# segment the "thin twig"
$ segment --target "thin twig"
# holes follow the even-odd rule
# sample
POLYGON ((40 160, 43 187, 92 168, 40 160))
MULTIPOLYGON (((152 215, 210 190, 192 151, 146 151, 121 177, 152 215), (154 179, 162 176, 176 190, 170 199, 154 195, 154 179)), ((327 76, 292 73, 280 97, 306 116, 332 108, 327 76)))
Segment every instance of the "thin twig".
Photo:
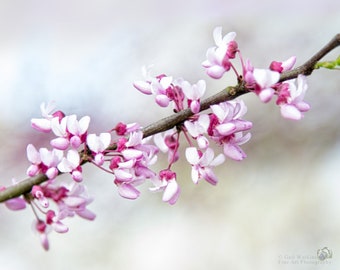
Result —
MULTIPOLYGON (((314 71, 316 63, 328 53, 340 45, 340 33, 339 33, 319 51, 302 65, 290 71, 282 73, 280 77, 280 82, 295 78, 300 74, 308 76, 314 71)), ((181 124, 187 119, 193 115, 190 109, 186 109, 170 116, 162 119, 144 128, 143 130, 144 137, 148 137, 161 132, 165 131, 181 124)), ((6 189, 0 192, 0 202, 3 202, 29 192, 34 185, 38 185, 48 180, 48 178, 43 174, 39 174, 39 175, 25 179, 15 185, 7 187, 6 189)), ((241 82, 235 86, 228 87, 220 92, 202 101, 200 110, 203 111, 209 109, 211 105, 217 104, 226 101, 231 100, 246 93, 251 92, 241 82)), ((81 166, 89 161, 87 159, 82 159, 81 166)), ((114 149, 115 145, 110 145, 108 149, 114 149)))

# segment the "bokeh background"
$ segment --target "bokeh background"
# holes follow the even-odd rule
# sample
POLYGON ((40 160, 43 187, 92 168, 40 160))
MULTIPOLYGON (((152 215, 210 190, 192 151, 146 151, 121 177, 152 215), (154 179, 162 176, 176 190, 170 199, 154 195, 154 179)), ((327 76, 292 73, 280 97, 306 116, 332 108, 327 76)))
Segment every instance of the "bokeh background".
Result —
MULTIPOLYGON (((0 210, 0 270, 57 269, 196 269, 339 269, 340 265, 340 124, 339 120, 340 80, 339 71, 318 70, 307 80, 310 86, 306 99, 313 108, 300 123, 282 119, 275 104, 261 104, 254 95, 243 97, 249 107, 247 118, 254 122, 253 139, 243 147, 249 156, 241 163, 228 161, 216 171, 221 181, 215 188, 204 182, 192 185, 189 169, 184 158, 177 166, 182 195, 176 205, 170 206, 161 202, 161 194, 149 194, 145 185, 141 198, 136 201, 128 201, 120 198, 110 176, 85 165, 85 182, 95 200, 89 208, 98 214, 94 223, 77 218, 67 222, 71 230, 65 235, 49 234, 51 249, 47 253, 41 248, 38 237, 32 230, 33 215, 29 209, 15 213, 2 206, 0 210), (317 250, 324 247, 333 251, 333 257, 322 263, 315 258, 317 250)), ((136 121, 146 125, 172 112, 157 107, 151 98, 134 90, 132 82, 142 78, 140 69, 144 65, 154 64, 154 74, 163 73, 187 79, 193 83, 202 78, 207 79, 208 96, 227 86, 235 84, 235 78, 228 76, 219 81, 209 80, 201 66, 207 48, 213 45, 212 31, 215 26, 222 25, 224 32, 236 31, 239 45, 245 58, 250 58, 256 67, 267 67, 272 60, 284 60, 293 55, 297 55, 297 64, 301 64, 340 31, 340 2, 335 0, 313 1, 277 1, 181 0, 163 1, 159 0, 127 1, 110 0, 80 1, 0 0, 0 185, 11 184, 11 178, 24 179, 27 165, 25 148, 32 140, 38 146, 43 145, 45 139, 30 128, 29 119, 40 115, 39 104, 53 99, 64 112, 91 116, 91 131, 97 133, 111 128, 119 121, 131 122, 136 121)), ((325 58, 330 60, 339 55, 339 49, 325 58)))

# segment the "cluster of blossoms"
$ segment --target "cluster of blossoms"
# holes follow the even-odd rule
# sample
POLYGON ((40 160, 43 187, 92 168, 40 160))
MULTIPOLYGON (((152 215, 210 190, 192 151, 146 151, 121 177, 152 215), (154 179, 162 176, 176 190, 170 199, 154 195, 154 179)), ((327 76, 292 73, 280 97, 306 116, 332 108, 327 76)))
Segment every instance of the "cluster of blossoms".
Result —
MULTIPOLYGON (((53 134, 50 145, 53 149, 43 148, 38 149, 30 143, 27 147, 27 157, 31 164, 27 170, 27 175, 31 178, 43 173, 48 179, 43 184, 33 187, 30 193, 18 198, 11 199, 6 202, 7 207, 13 210, 24 209, 28 203, 31 206, 36 217, 35 228, 39 234, 44 248, 48 250, 47 234, 52 230, 61 233, 67 232, 68 228, 64 223, 65 218, 77 215, 92 221, 96 215, 86 208, 92 200, 88 195, 84 185, 81 164, 89 162, 111 174, 120 195, 128 199, 136 199, 141 195, 138 186, 149 180, 152 192, 163 192, 162 200, 170 204, 175 204, 180 194, 180 188, 172 165, 180 159, 180 138, 183 134, 186 143, 185 156, 191 168, 191 178, 194 183, 204 180, 213 185, 217 185, 218 179, 213 170, 227 159, 241 161, 247 156, 240 146, 251 138, 249 131, 253 124, 243 118, 248 109, 242 100, 234 100, 212 105, 206 113, 201 112, 201 100, 206 91, 206 84, 203 79, 194 84, 163 74, 151 77, 150 68, 143 68, 144 80, 135 82, 134 87, 144 94, 153 95, 157 104, 162 107, 172 106, 175 113, 185 110, 191 110, 192 114, 187 120, 168 131, 144 138, 143 130, 138 123, 129 124, 119 123, 109 132, 98 134, 88 134, 90 117, 85 116, 78 120, 76 115, 66 115, 60 111, 56 111, 53 103, 41 104, 42 118, 31 119, 31 126, 40 132, 53 134), (156 163, 159 152, 167 154, 168 166, 156 173, 151 167, 156 163), (72 183, 61 183, 55 180, 59 173, 69 173, 72 178, 72 183), (220 152, 216 154, 214 144, 220 145, 220 152)), ((235 40, 236 34, 232 32, 222 37, 222 29, 217 27, 213 34, 216 45, 207 51, 207 60, 202 64, 209 76, 219 80, 228 71, 234 71, 238 81, 243 83, 248 90, 255 93, 264 102, 268 102, 277 95, 276 103, 280 106, 282 115, 287 118, 297 120, 303 117, 302 113, 309 110, 309 105, 303 101, 304 95, 307 88, 304 76, 300 76, 295 80, 280 82, 280 73, 291 69, 295 63, 295 56, 283 62, 272 62, 268 69, 255 69, 249 60, 243 60, 235 40), (238 73, 232 62, 238 56, 242 64, 242 76, 238 73)), ((0 191, 6 188, 0 186, 0 191)))

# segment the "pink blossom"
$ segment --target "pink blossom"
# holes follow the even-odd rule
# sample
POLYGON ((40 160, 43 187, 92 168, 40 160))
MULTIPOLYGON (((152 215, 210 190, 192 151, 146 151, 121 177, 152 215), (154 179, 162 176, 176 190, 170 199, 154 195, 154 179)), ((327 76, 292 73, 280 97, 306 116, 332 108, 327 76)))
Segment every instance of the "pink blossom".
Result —
POLYGON ((206 84, 204 80, 199 80, 196 84, 190 85, 190 83, 186 81, 182 82, 181 87, 182 85, 182 90, 184 94, 187 98, 190 105, 190 107, 193 113, 198 113, 200 110, 200 99, 204 94, 206 90, 206 84))
POLYGON ((104 156, 103 152, 107 149, 110 144, 111 140, 111 134, 109 133, 102 133, 98 136, 95 134, 89 134, 87 137, 87 141, 86 141, 89 148, 93 153, 94 155, 94 162, 99 166, 103 165, 104 161, 104 156))
POLYGON ((93 200, 88 194, 85 186, 81 184, 74 182, 73 182, 69 188, 68 186, 68 191, 66 194, 65 198, 61 201, 60 208, 60 212, 65 212, 64 216, 65 215, 72 217, 75 213, 76 214, 81 217, 88 220, 94 220, 96 216, 93 212, 88 209, 87 208, 87 207, 93 200))
POLYGON ((218 180, 216 176, 213 171, 213 167, 217 166, 221 164, 225 161, 223 154, 219 154, 215 159, 214 156, 214 152, 211 148, 207 148, 204 153, 194 147, 188 147, 185 154, 187 160, 192 166, 192 171, 191 176, 194 183, 197 184, 200 179, 204 179, 208 182, 213 185, 217 184, 218 180))
POLYGON ((134 187, 134 185, 130 183, 125 182, 121 182, 123 183, 117 184, 119 195, 123 197, 124 198, 128 199, 132 199, 133 200, 138 198, 140 194, 140 191, 134 187))
POLYGON ((241 149, 239 145, 241 145, 249 141, 251 137, 251 136, 250 132, 245 135, 244 136, 242 132, 238 132, 238 133, 233 134, 233 136, 229 137, 229 139, 225 141, 223 145, 224 153, 226 156, 234 160, 239 161, 240 161, 247 157, 247 156, 243 150, 241 149))
POLYGON ((54 179, 58 174, 58 172, 57 167, 62 158, 63 154, 63 152, 59 150, 54 149, 51 151, 45 148, 40 148, 39 151, 42 163, 41 170, 49 179, 54 179))
POLYGON ((28 160, 33 164, 28 168, 27 173, 30 176, 34 176, 40 173, 44 173, 49 179, 54 179, 57 175, 58 173, 57 166, 61 160, 63 155, 62 151, 54 149, 51 151, 45 148, 40 148, 38 153, 35 147, 31 144, 30 143, 27 147, 27 154, 28 160))
POLYGON ((179 157, 178 148, 179 150, 179 143, 178 139, 177 132, 172 129, 162 133, 164 134, 160 133, 154 135, 154 141, 157 147, 164 153, 168 153, 168 160, 171 164, 177 161, 179 157))
POLYGON ((248 121, 241 119, 247 110, 243 101, 239 101, 235 100, 221 103, 217 105, 212 105, 211 108, 213 113, 210 116, 210 125, 208 129, 208 133, 213 140, 223 145, 224 153, 227 156, 235 160, 243 160, 246 156, 239 146, 240 145, 246 142, 250 139, 250 134, 243 136, 243 131, 247 131, 252 127, 252 123, 248 121))
POLYGON ((246 83, 246 87, 247 87, 250 89, 255 89, 256 83, 253 73, 254 72, 254 68, 252 64, 248 58, 243 65, 243 78, 246 83))
POLYGON ((60 120, 56 117, 51 120, 51 128, 53 132, 57 137, 57 138, 51 140, 50 143, 54 148, 61 150, 66 150, 69 146, 70 145, 69 138, 69 133, 67 130, 67 121, 68 117, 66 116, 60 120))
POLYGON ((113 157, 110 162, 110 168, 114 174, 114 183, 117 185, 119 194, 123 197, 129 199, 135 199, 139 197, 140 191, 135 187, 145 182, 146 179, 155 178, 155 173, 148 167, 156 161, 158 149, 155 146, 146 144, 147 140, 143 139, 143 133, 140 131, 130 133, 129 139, 121 138, 117 144, 116 156, 113 157))
POLYGON ((291 70, 295 64, 296 60, 296 58, 297 57, 293 56, 282 62, 273 61, 270 65, 270 69, 277 72, 281 73, 285 71, 291 70))
POLYGON ((41 242, 41 243, 43 247, 46 251, 49 250, 49 243, 48 238, 47 236, 50 230, 48 228, 46 224, 43 220, 39 220, 39 218, 36 222, 34 227, 39 234, 41 242))
POLYGON ((262 102, 266 103, 270 101, 271 100, 273 96, 275 91, 273 87, 279 81, 280 75, 278 72, 269 70, 270 69, 254 69, 253 75, 257 85, 257 87, 254 92, 258 95, 262 102))
POLYGON ((172 77, 162 76, 158 76, 157 80, 153 80, 151 83, 151 88, 152 92, 155 96, 155 100, 158 105, 162 107, 167 107, 169 104, 171 100, 168 96, 167 93, 173 87, 172 84, 172 77))
POLYGON ((144 80, 142 81, 135 81, 133 84, 134 87, 138 90, 144 94, 150 95, 152 94, 151 85, 151 81, 155 79, 150 75, 152 67, 152 65, 149 66, 143 66, 142 69, 142 74, 144 78, 144 80))
POLYGON ((152 93, 155 97, 155 100, 158 105, 162 107, 167 107, 172 100, 170 96, 169 97, 169 92, 171 92, 173 87, 172 83, 173 81, 172 77, 169 77, 163 74, 156 77, 152 77, 150 74, 150 67, 146 68, 147 67, 143 67, 142 71, 145 79, 145 81, 137 81, 133 84, 136 89, 145 94, 151 95, 152 93))
POLYGON ((42 207, 47 208, 49 206, 49 202, 47 198, 45 196, 43 192, 43 190, 40 186, 36 185, 35 184, 32 188, 31 193, 32 194, 34 198, 38 199, 39 202, 42 207))
POLYGON ((119 122, 113 130, 115 130, 117 134, 117 135, 122 136, 126 135, 133 132, 138 131, 140 129, 140 125, 137 123, 123 124, 125 123, 119 122))
POLYGON ((80 158, 79 154, 76 150, 72 149, 68 151, 66 159, 64 156, 61 161, 57 166, 60 172, 70 172, 72 175, 73 181, 74 179, 77 183, 78 182, 82 181, 82 169, 80 166, 80 158))
POLYGON ((63 118, 64 114, 60 111, 53 112, 55 109, 55 102, 50 102, 47 104, 43 103, 40 105, 41 113, 43 117, 44 118, 35 118, 31 119, 31 126, 35 129, 39 131, 47 133, 51 131, 51 120, 55 117, 59 118, 59 119, 63 118))
POLYGON ((295 120, 299 120, 303 118, 303 112, 310 110, 310 105, 303 100, 308 87, 307 85, 305 76, 299 74, 297 80, 291 80, 281 85, 280 91, 277 103, 281 108, 281 115, 285 118, 295 120), (298 81, 296 86, 295 81, 298 81))
POLYGON ((192 120, 188 120, 184 122, 184 125, 187 130, 192 137, 197 141, 198 145, 201 149, 206 149, 209 145, 209 140, 203 135, 206 134, 210 124, 210 120, 209 116, 205 114, 201 114, 197 119, 192 120))
POLYGON ((180 194, 180 188, 176 180, 176 173, 168 169, 166 170, 161 170, 159 174, 159 178, 156 178, 152 180, 154 187, 150 188, 151 191, 163 191, 163 195, 162 199, 164 202, 168 202, 171 205, 175 204, 180 194))
POLYGON ((86 134, 89 126, 90 120, 90 116, 86 116, 82 117, 78 122, 76 115, 69 115, 71 116, 67 116, 67 129, 71 136, 70 137, 70 144, 73 148, 77 149, 80 145, 81 143, 85 142, 86 138, 86 134))
POLYGON ((206 69, 208 75, 214 79, 218 79, 222 77, 225 72, 229 71, 232 65, 230 59, 235 58, 235 55, 238 50, 237 45, 235 41, 236 34, 235 32, 231 32, 226 35, 222 38, 222 27, 216 27, 213 32, 213 36, 216 44, 216 46, 208 49, 207 54, 207 59, 202 64, 206 69))
POLYGON ((59 233, 65 233, 69 231, 68 227, 64 225, 61 221, 64 217, 63 216, 60 212, 57 214, 52 210, 48 210, 46 214, 46 224, 50 225, 54 230, 55 231, 59 233))

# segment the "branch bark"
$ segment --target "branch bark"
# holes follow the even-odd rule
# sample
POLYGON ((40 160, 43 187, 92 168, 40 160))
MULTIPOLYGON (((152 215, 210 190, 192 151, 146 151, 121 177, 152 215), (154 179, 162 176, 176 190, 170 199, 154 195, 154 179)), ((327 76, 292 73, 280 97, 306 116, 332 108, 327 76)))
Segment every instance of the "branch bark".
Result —
MULTIPOLYGON (((326 55, 340 45, 340 33, 333 37, 326 45, 302 65, 292 70, 282 73, 278 82, 280 82, 296 78, 298 75, 302 74, 307 76, 311 75, 315 68, 316 63, 326 55)), ((143 129, 144 138, 165 131, 181 124, 187 119, 193 115, 190 109, 186 109, 149 125, 143 129)), ((8 200, 19 196, 29 192, 34 185, 38 185, 48 180, 48 178, 43 174, 39 174, 39 175, 25 179, 15 185, 7 187, 5 190, 0 191, 0 202, 4 202, 8 200)), ((224 89, 218 93, 202 101, 200 111, 208 110, 211 105, 234 99, 237 97, 250 92, 242 82, 235 86, 231 86, 224 89)), ((80 165, 82 165, 88 162, 87 160, 83 159, 80 165)), ((111 144, 110 149, 114 148, 111 144)))

